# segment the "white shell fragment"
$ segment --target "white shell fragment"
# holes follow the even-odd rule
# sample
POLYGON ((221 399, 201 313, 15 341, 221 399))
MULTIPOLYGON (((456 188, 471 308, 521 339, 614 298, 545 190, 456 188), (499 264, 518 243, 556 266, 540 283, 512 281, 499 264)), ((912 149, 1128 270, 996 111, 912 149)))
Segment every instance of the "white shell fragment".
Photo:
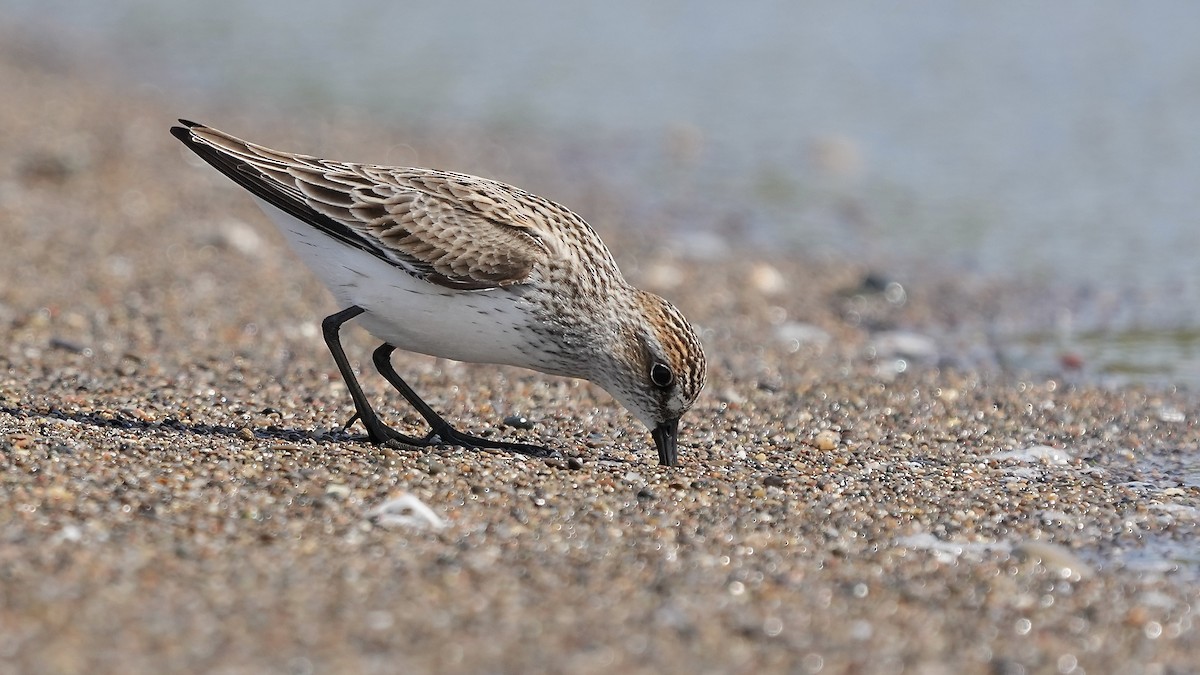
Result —
POLYGON ((1071 454, 1065 450, 1048 446, 1038 445, 1015 451, 1002 452, 991 456, 995 460, 1014 460, 1025 463, 1037 463, 1060 466, 1067 465, 1071 462, 1072 458, 1071 454))
POLYGON ((408 527, 438 530, 444 529, 448 523, 420 500, 416 497, 408 493, 403 493, 374 507, 364 515, 381 527, 408 527))

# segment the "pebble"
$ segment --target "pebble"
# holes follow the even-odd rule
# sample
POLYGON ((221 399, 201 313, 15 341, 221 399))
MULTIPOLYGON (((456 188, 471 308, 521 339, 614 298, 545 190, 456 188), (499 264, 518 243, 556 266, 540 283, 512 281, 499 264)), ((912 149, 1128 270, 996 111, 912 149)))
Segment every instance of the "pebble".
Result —
POLYGON ((841 442, 841 435, 837 432, 830 430, 822 430, 816 436, 814 440, 814 444, 819 450, 826 451, 830 451, 836 449, 841 442))
POLYGON ((786 479, 778 475, 769 475, 763 479, 763 485, 769 487, 785 487, 787 482, 786 479))
POLYGON ((938 361, 940 353, 936 343, 932 338, 915 332, 895 331, 877 333, 872 339, 870 349, 876 358, 881 360, 894 359, 898 358, 928 364, 934 364, 938 361))
POLYGON ((643 282, 646 286, 664 291, 676 289, 682 285, 685 279, 683 271, 678 264, 668 261, 658 260, 649 265, 642 275, 643 282))
POLYGON ((1069 549, 1063 546, 1052 542, 1035 540, 1029 540, 1014 546, 1013 551, 1019 558, 1040 564, 1061 578, 1074 581, 1090 578, 1093 574, 1093 567, 1069 549))
POLYGON ((504 418, 502 424, 507 427, 528 430, 533 429, 535 425, 530 419, 522 415, 511 415, 504 418))
POLYGON ((1064 466, 1071 463, 1072 457, 1068 451, 1050 446, 1037 445, 1020 450, 997 453, 991 457, 997 460, 1013 460, 1026 463, 1038 463, 1055 466, 1064 466))
POLYGON ((348 497, 351 493, 351 488, 347 485, 335 483, 331 483, 325 487, 325 494, 341 498, 348 497))
POLYGON ((367 511, 365 516, 384 528, 406 527, 439 530, 444 529, 448 524, 446 520, 439 516, 421 500, 411 494, 403 493, 389 499, 367 511))
POLYGON ((1165 406, 1159 408, 1157 412, 1157 416, 1160 421, 1167 423, 1171 423, 1178 424, 1186 422, 1186 414, 1182 411, 1176 408, 1165 406))
POLYGON ((264 242, 256 228, 244 222, 235 220, 225 220, 216 228, 214 236, 211 241, 216 246, 229 249, 246 256, 253 258, 261 257, 265 252, 264 242))
POLYGON ((786 281, 782 273, 774 266, 765 262, 758 262, 751 265, 748 277, 750 286, 763 295, 772 296, 782 293, 786 288, 786 281))
POLYGON ((788 347, 790 351, 796 351, 805 346, 823 347, 831 343, 832 337, 826 330, 814 325, 795 321, 789 321, 775 327, 775 334, 778 341, 788 347))

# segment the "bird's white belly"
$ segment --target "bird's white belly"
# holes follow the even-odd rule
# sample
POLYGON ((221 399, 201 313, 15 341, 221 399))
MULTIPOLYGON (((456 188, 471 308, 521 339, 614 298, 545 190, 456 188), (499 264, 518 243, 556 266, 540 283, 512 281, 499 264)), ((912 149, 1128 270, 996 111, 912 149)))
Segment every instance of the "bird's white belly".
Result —
POLYGON ((376 337, 400 349, 463 361, 512 365, 536 369, 539 361, 528 327, 530 319, 526 304, 516 294, 504 289, 473 291, 453 290, 424 281, 369 253, 342 243, 311 226, 256 198, 258 203, 283 231, 293 249, 331 291, 342 307, 356 305, 367 311, 355 320, 376 337))

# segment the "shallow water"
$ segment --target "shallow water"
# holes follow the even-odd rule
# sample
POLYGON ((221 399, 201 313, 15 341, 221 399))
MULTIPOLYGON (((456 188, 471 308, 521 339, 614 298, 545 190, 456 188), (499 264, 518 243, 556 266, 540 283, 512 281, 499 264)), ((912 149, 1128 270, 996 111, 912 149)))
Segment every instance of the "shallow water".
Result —
POLYGON ((1075 345, 1086 361, 1131 376, 1200 384, 1200 361, 1193 341, 1182 348, 1173 336, 1200 328, 1200 189, 1200 41, 1194 40, 1200 4, 1178 1, 1137 6, 1113 1, 983 4, 928 0, 897 9, 834 2, 690 3, 622 0, 572 10, 532 2, 384 3, 366 0, 299 6, 278 0, 197 4, 120 0, 104 3, 8 0, 7 21, 118 66, 152 86, 224 98, 293 104, 292 117, 319 120, 336 106, 351 106, 384 119, 514 130, 551 145, 583 138, 598 149, 618 138, 622 151, 606 154, 623 194, 646 201, 638 212, 694 230, 737 236, 753 245, 851 256, 905 278, 933 269, 1097 290, 1094 295, 1116 298, 1117 311, 1096 311, 1092 301, 1064 305, 1087 336, 1075 345))
POLYGON ((1200 553, 1193 538, 1183 540, 1163 535, 1146 535, 1141 538, 1138 546, 1132 546, 1111 553, 1106 561, 1122 569, 1144 576, 1160 576, 1172 579, 1182 583, 1195 583, 1200 580, 1200 553))
POLYGON ((1109 383, 1142 382, 1169 384, 1173 382, 1200 383, 1200 332, 1192 328, 1170 329, 1143 329, 1092 330, 1079 334, 1066 335, 1054 332, 1028 334, 1010 343, 1009 354, 1013 360, 1033 369, 1047 372, 1080 370, 1086 375, 1100 378, 1109 383))

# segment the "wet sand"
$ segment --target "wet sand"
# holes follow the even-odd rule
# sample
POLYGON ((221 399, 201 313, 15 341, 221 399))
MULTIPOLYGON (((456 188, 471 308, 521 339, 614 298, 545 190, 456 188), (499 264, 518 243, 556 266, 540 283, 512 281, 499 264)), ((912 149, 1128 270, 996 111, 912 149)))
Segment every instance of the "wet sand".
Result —
MULTIPOLYGON (((903 299, 854 262, 736 253, 708 257, 682 254, 649 232, 620 226, 630 210, 602 178, 569 163, 570 152, 476 145, 469 135, 440 139, 345 119, 313 130, 295 119, 188 110, 81 70, 0 48, 0 242, 0 659, 6 672, 923 672, 1197 672, 1200 654, 1194 607, 1199 607, 1200 399, 1193 393, 1135 387, 1103 388, 1065 377, 1023 373, 926 338, 946 332, 986 335, 994 307, 1011 307, 1004 289, 972 280, 905 278, 903 299), (456 449, 376 448, 340 430, 352 407, 319 334, 319 319, 337 309, 240 189, 190 157, 166 130, 178 113, 281 148, 393 163, 415 154, 424 165, 490 174, 566 203, 585 215, 609 242, 631 281, 672 298, 702 329, 710 364, 710 385, 682 428, 681 467, 659 468, 648 433, 592 385, 522 371, 398 354, 397 367, 434 407, 466 429, 549 444, 564 457, 548 461, 456 449), (399 518, 378 509, 405 493, 429 508, 435 519, 399 518), (529 430, 502 427, 515 414, 533 421, 529 430)), ((364 375, 364 386, 393 424, 416 431, 419 420, 378 377, 364 375)), ((345 340, 353 358, 369 364, 370 338, 356 329, 345 340)))

